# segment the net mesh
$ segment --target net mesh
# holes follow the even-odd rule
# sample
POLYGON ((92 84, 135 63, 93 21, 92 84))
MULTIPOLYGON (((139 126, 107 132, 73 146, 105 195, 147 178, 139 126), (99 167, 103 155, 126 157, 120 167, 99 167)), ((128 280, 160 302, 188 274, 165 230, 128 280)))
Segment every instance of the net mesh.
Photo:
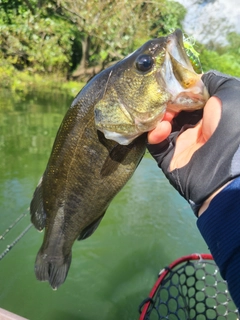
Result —
POLYGON ((231 299, 228 291, 226 282, 221 277, 218 269, 216 265, 212 260, 201 260, 196 261, 187 261, 171 269, 167 275, 162 281, 151 299, 147 299, 150 303, 148 308, 144 315, 141 319, 148 320, 166 319, 175 320, 196 319, 194 320, 214 319, 221 320, 225 319, 232 320, 240 319, 235 305, 231 299))

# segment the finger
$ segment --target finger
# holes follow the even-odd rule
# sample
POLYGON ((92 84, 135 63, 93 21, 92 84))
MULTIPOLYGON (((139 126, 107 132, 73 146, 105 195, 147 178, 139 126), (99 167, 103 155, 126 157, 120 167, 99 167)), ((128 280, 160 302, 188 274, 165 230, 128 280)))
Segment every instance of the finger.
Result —
POLYGON ((164 121, 165 120, 171 122, 173 118, 177 116, 178 113, 171 111, 166 111, 162 120, 164 121))
POLYGON ((194 153, 206 143, 212 135, 216 129, 220 120, 221 116, 222 104, 220 99, 214 96, 207 101, 207 102, 204 108, 203 119, 198 122, 198 124, 194 127, 186 130, 177 137, 176 144, 174 154, 172 160, 170 164, 170 170, 173 170, 177 168, 181 168, 189 163, 194 153))
POLYGON ((155 129, 149 132, 148 133, 148 143, 152 144, 156 144, 161 142, 167 138, 170 134, 172 129, 171 123, 168 121, 162 120, 164 121, 158 122, 158 123, 155 129))
POLYGON ((216 129, 220 120, 221 116, 222 108, 222 104, 221 100, 217 97, 213 95, 207 102, 204 108, 203 121, 203 125, 202 132, 205 142, 210 138, 216 129))

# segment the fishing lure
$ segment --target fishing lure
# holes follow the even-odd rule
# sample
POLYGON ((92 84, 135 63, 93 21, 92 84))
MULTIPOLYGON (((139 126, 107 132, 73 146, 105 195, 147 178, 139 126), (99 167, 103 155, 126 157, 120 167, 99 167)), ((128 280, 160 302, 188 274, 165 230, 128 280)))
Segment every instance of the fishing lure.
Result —
POLYGON ((190 61, 195 72, 199 74, 203 72, 202 69, 202 67, 199 58, 199 54, 194 48, 194 44, 191 38, 184 38, 183 43, 184 43, 184 47, 187 55, 190 61))

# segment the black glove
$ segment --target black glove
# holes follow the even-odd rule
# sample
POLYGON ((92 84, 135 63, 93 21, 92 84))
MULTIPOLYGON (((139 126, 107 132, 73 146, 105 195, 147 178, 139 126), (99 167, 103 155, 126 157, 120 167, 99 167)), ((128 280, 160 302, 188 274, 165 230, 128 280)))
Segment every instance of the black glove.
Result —
MULTIPOLYGON (((208 197, 227 182, 240 175, 240 83, 240 79, 225 75, 215 71, 210 71, 201 77, 210 95, 218 97, 222 102, 222 112, 220 121, 215 131, 208 141, 194 153, 190 161, 183 167, 169 172, 168 169, 175 150, 176 139, 178 135, 192 125, 180 126, 177 117, 171 134, 166 140, 158 144, 148 144, 148 149, 170 182, 177 190, 190 204, 196 216, 199 209, 208 197)), ((185 123, 192 123, 187 120, 185 123)), ((180 123, 183 124, 183 118, 180 123)))

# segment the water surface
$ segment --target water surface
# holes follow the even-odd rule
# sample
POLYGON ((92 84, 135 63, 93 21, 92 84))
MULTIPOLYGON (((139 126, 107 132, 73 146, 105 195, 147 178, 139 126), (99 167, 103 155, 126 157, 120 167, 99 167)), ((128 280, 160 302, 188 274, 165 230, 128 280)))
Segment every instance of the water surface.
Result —
MULTIPOLYGON (((112 202, 98 229, 90 238, 74 244, 72 264, 66 281, 57 291, 53 291, 47 283, 37 282, 34 273, 34 261, 41 244, 43 235, 32 227, 0 262, 0 307, 32 320, 94 320, 138 320, 138 306, 148 294, 157 277, 158 271, 180 256, 197 252, 209 252, 196 227, 196 220, 188 205, 169 184, 150 156, 146 154, 133 177, 112 202)), ((45 168, 57 130, 65 113, 71 102, 71 98, 64 96, 59 93, 33 93, 26 96, 15 96, 8 91, 0 91, 0 236, 21 214, 28 213, 20 222, 7 233, 4 240, 0 240, 0 255, 21 233, 30 223, 28 208, 34 190, 45 168)))

